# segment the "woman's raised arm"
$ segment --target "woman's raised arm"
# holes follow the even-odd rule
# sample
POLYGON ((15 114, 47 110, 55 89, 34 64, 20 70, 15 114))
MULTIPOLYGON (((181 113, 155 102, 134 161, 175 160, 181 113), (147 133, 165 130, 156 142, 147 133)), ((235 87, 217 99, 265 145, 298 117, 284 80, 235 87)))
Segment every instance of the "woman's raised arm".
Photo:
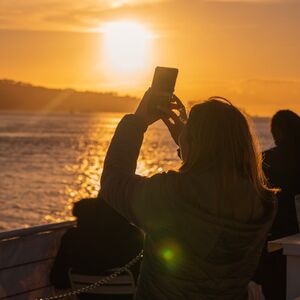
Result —
POLYGON ((148 114, 148 102, 151 96, 151 92, 149 89, 145 94, 135 114, 127 115, 123 117, 117 127, 106 155, 103 171, 101 178, 101 188, 99 196, 103 197, 105 201, 121 214, 136 225, 139 222, 135 219, 135 215, 132 211, 133 199, 139 198, 139 201, 143 202, 143 198, 147 197, 152 193, 145 193, 145 189, 151 186, 151 178, 142 177, 135 174, 138 156, 143 140, 144 133, 149 125, 154 122, 160 117, 148 114))

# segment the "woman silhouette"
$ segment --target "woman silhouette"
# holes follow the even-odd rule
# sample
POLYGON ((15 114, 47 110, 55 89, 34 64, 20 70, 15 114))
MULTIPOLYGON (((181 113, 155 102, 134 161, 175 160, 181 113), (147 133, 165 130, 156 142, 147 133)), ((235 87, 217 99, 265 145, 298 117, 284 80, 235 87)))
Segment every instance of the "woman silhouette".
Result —
POLYGON ((112 207, 145 232, 145 253, 141 269, 136 299, 247 299, 247 286, 256 268, 261 251, 276 210, 274 191, 268 188, 261 167, 261 158, 245 117, 237 108, 223 98, 211 98, 206 102, 193 106, 187 121, 183 104, 176 96, 169 110, 161 108, 163 119, 176 143, 178 143, 183 164, 179 170, 155 175, 149 178, 135 175, 136 164, 143 139, 143 135, 149 125, 161 118, 149 112, 148 105, 153 95, 150 88, 145 94, 135 114, 125 116, 119 123, 106 156, 101 182, 101 195, 112 207), (175 114, 174 110, 178 110, 180 115, 175 114))

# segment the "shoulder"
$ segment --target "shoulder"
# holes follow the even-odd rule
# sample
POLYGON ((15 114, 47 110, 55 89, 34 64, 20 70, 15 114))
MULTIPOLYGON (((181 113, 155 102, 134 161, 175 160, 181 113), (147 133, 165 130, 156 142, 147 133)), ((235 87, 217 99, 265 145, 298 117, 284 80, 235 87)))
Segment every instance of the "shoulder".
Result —
POLYGON ((263 157, 265 158, 269 158, 277 154, 278 152, 278 148, 277 146, 272 148, 271 148, 262 152, 263 157))
POLYGON ((278 200, 275 192, 270 190, 265 190, 265 191, 262 197, 264 209, 266 213, 270 215, 271 219, 274 219, 275 216, 277 211, 278 204, 278 200))
POLYGON ((273 161, 276 160, 277 157, 279 153, 278 147, 274 147, 274 148, 269 149, 265 151, 262 153, 263 157, 263 167, 267 168, 271 166, 269 165, 272 165, 273 161))
POLYGON ((180 176, 180 173, 176 171, 166 171, 168 172, 164 172, 158 173, 152 176, 147 178, 146 181, 156 183, 160 183, 173 182, 179 180, 180 176))
POLYGON ((167 225, 172 217, 171 209, 173 200, 176 194, 176 180, 178 176, 177 172, 167 172, 165 173, 159 173, 152 176, 144 178, 140 184, 135 186, 135 189, 131 198, 130 205, 133 218, 135 224, 146 232, 167 226, 167 225))
POLYGON ((179 173, 174 171, 170 171, 166 172, 158 173, 150 177, 143 177, 139 185, 136 185, 135 190, 136 193, 140 196, 144 196, 147 198, 151 197, 152 198, 159 198, 164 195, 168 194, 173 191, 175 186, 177 185, 179 178, 179 173))
POLYGON ((174 194, 174 191, 176 191, 176 187, 179 185, 180 177, 180 173, 173 171, 170 171, 166 172, 158 173, 150 177, 148 177, 144 178, 142 183, 138 186, 136 187, 136 191, 140 191, 146 198, 161 199, 161 198, 168 199, 171 194, 174 194))

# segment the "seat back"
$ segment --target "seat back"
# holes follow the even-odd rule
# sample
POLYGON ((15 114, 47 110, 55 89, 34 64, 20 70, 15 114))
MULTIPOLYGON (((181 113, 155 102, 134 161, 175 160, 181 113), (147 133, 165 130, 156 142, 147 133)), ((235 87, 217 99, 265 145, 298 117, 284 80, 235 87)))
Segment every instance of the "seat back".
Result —
MULTIPOLYGON (((101 295, 99 294, 112 295, 134 295, 136 287, 135 282, 133 275, 131 271, 127 269, 126 271, 114 278, 109 281, 109 282, 85 292, 85 294, 94 294, 101 295)), ((90 285, 103 279, 117 271, 119 269, 111 269, 106 271, 100 275, 89 275, 81 274, 77 273, 71 269, 69 271, 69 277, 72 289, 78 289, 90 285)))

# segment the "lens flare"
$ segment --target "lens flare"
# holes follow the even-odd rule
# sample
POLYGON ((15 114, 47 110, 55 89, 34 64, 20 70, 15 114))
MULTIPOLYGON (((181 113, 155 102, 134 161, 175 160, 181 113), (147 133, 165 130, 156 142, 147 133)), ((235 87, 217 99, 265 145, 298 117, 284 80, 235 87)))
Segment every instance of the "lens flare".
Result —
POLYGON ((175 270, 181 263, 183 259, 183 254, 181 248, 179 244, 173 240, 164 240, 166 241, 162 242, 159 248, 159 255, 167 268, 170 270, 175 271, 175 270))
POLYGON ((167 261, 170 261, 174 259, 174 252, 170 249, 169 249, 165 248, 167 249, 162 249, 162 254, 163 258, 167 261))

